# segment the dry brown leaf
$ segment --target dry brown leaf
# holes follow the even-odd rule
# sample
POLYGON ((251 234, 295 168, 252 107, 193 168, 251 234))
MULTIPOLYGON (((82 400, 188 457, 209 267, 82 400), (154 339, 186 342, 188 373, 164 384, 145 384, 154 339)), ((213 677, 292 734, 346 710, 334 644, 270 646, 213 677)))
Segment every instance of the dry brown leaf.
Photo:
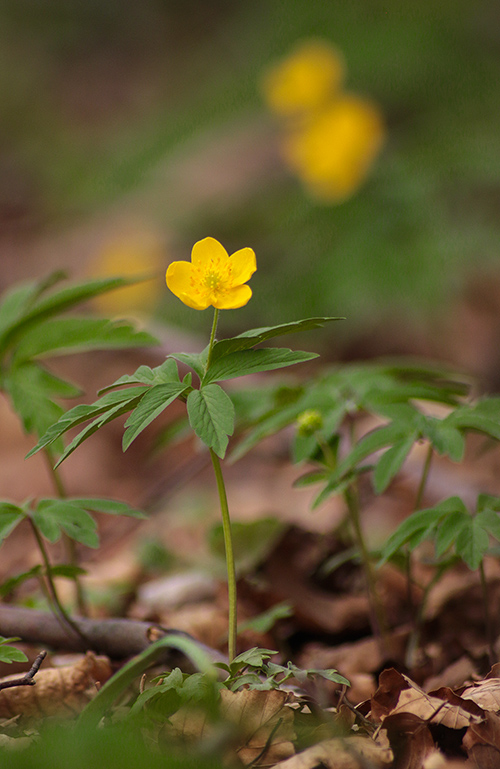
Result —
POLYGON ((335 738, 321 742, 288 759, 277 764, 273 769, 315 769, 319 766, 323 769, 367 769, 384 769, 392 764, 393 755, 391 750, 376 743, 371 738, 356 735, 343 738, 335 738))
POLYGON ((444 692, 448 695, 446 699, 425 692, 406 676, 392 668, 382 672, 379 681, 379 687, 372 700, 372 714, 374 718, 383 721, 387 716, 399 713, 412 713, 423 720, 455 729, 467 727, 473 718, 479 721, 479 716, 473 707, 473 703, 461 704, 459 696, 453 695, 456 699, 453 704, 447 700, 452 698, 453 692, 449 690, 439 690, 440 693, 444 692))
POLYGON ((466 688, 460 693, 460 697, 465 700, 470 700, 477 704, 482 709, 486 711, 500 712, 500 678, 491 678, 476 683, 466 688))
MULTIPOLYGON (((278 762, 293 755, 295 734, 293 727, 294 714, 292 709, 286 706, 290 694, 275 690, 267 691, 245 690, 237 692, 221 690, 221 720, 230 724, 236 728, 236 743, 233 748, 244 765, 253 764, 260 767, 274 766, 278 762)), ((191 739, 209 736, 214 726, 201 711, 185 706, 171 717, 171 734, 191 739)))
POLYGON ((387 732, 390 744, 394 754, 394 769, 421 769, 424 760, 436 751, 434 740, 426 722, 412 713, 398 713, 387 716, 384 721, 384 728, 387 732))
MULTIPOLYGON (((110 678, 112 672, 109 660, 105 657, 96 657, 93 653, 89 652, 74 665, 64 667, 43 669, 36 674, 34 686, 22 686, 0 690, 0 717, 12 717, 20 715, 24 717, 63 716, 73 716, 79 713, 97 691, 96 684, 102 684, 110 678)), ((7 681, 20 676, 8 676, 1 681, 7 681)))
POLYGON ((487 712, 484 719, 479 723, 471 723, 463 739, 463 745, 467 749, 472 766, 478 769, 497 769, 500 765, 500 717, 493 713, 487 712))

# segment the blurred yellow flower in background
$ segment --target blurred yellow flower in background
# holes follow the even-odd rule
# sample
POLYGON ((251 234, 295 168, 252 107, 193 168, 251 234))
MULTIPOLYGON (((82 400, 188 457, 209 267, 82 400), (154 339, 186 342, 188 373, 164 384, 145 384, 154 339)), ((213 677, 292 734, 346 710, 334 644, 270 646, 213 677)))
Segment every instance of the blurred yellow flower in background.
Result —
POLYGON ((109 292, 95 298, 93 303, 100 313, 111 316, 129 316, 134 313, 150 314, 159 299, 162 283, 161 277, 166 259, 165 248, 159 237, 154 233, 138 229, 134 229, 111 238, 106 241, 91 261, 88 271, 92 278, 112 277, 139 278, 149 278, 133 285, 109 292))
POLYGON ((263 94, 271 110, 281 116, 289 117, 320 108, 335 96, 341 87, 345 69, 342 55, 332 45, 320 40, 311 40, 303 43, 289 56, 285 60, 269 70, 262 80, 263 94))
POLYGON ((240 249, 230 257, 225 248, 214 238, 208 237, 194 244, 192 251, 191 262, 177 261, 170 264, 166 273, 166 282, 169 289, 185 304, 194 309, 203 310, 211 306, 217 309, 235 309, 244 306, 252 296, 252 291, 246 283, 257 269, 254 250, 247 248, 240 249))
POLYGON ((345 95, 340 97, 327 108, 304 125, 292 129, 284 141, 284 153, 286 161, 308 188, 313 195, 326 202, 340 202, 354 193, 362 183, 367 175, 384 142, 385 132, 383 120, 379 109, 369 101, 350 95, 345 95))
POLYGON ((302 42, 287 58, 270 69, 263 79, 263 92, 270 109, 279 115, 283 123, 283 155, 286 163, 304 184, 312 195, 326 203, 338 203, 349 197, 360 187, 370 170, 384 142, 385 136, 384 120, 378 107, 370 101, 342 90, 345 69, 342 56, 335 47, 325 41, 302 42))

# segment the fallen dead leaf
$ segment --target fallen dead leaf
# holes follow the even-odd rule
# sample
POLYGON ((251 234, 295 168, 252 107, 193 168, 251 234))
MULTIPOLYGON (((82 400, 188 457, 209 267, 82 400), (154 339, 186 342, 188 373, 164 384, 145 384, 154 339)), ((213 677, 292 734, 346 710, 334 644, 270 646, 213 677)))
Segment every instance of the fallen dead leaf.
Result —
POLYGON ((382 721, 388 716, 398 713, 411 713, 424 721, 442 725, 452 729, 460 729, 468 726, 474 718, 477 722, 482 714, 480 709, 472 703, 464 702, 450 690, 444 688, 431 694, 425 692, 406 676, 392 668, 382 672, 379 681, 379 687, 371 701, 372 715, 375 719, 382 721))
MULTIPOLYGON (((221 719, 236 728, 236 742, 232 745, 243 764, 264 767, 270 767, 294 754, 295 733, 293 726, 294 714, 292 709, 286 706, 291 695, 285 692, 275 690, 267 691, 245 690, 237 692, 221 690, 221 719)), ((192 739, 206 737, 212 732, 213 726, 205 714, 185 705, 170 718, 170 728, 166 731, 173 736, 192 739)))
POLYGON ((483 720, 479 723, 471 723, 463 739, 463 745, 467 749, 471 764, 474 768, 481 769, 497 769, 500 765, 500 717, 494 713, 487 712, 483 720))
MULTIPOLYGON (((34 686, 22 686, 0 690, 0 717, 10 718, 19 715, 23 717, 64 716, 70 717, 79 713, 97 691, 96 684, 103 684, 112 674, 110 663, 107 657, 98 657, 89 651, 83 658, 71 666, 43 669, 36 674, 34 686)), ((1 681, 7 681, 20 676, 7 676, 1 681)))
POLYGON ((335 738, 321 742, 284 761, 277 764, 274 769, 332 769, 372 769, 383 769, 390 766, 393 760, 393 755, 391 750, 376 743, 371 738, 355 735, 344 738, 335 738))

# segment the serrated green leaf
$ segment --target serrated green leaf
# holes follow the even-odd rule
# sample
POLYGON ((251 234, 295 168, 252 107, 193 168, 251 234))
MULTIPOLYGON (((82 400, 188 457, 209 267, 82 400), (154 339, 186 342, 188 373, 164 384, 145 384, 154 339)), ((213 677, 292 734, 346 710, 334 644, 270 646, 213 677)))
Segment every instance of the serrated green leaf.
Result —
POLYGON ((4 387, 10 398, 14 409, 21 420, 24 430, 28 433, 35 433, 37 437, 42 436, 50 426, 59 419, 64 412, 61 406, 54 402, 54 397, 74 397, 79 394, 79 390, 71 384, 60 379, 49 372, 36 363, 27 361, 18 365, 12 365, 4 381, 4 387))
POLYGON ((133 375, 124 375, 113 383, 99 390, 97 395, 101 395, 124 385, 138 385, 143 384, 148 385, 163 384, 169 382, 180 382, 177 364, 174 359, 167 359, 164 363, 153 369, 145 365, 140 365, 133 375))
POLYGON ((32 515, 33 520, 43 536, 52 543, 59 540, 62 530, 72 539, 93 548, 98 548, 99 540, 97 533, 97 525, 94 519, 86 510, 69 500, 41 499, 32 515))
POLYGON ((15 319, 3 329, 0 335, 0 349, 4 350, 16 342, 28 329, 57 314, 84 301, 113 289, 132 284, 138 280, 122 278, 104 278, 72 284, 53 292, 48 296, 41 296, 32 301, 29 306, 19 317, 15 319))
MULTIPOLYGON (((145 386, 138 386, 115 392, 109 392, 90 405, 84 404, 78 405, 67 412, 43 434, 36 446, 25 456, 28 458, 43 448, 51 444, 69 430, 93 418, 104 414, 103 419, 110 415, 113 419, 121 414, 117 413, 120 408, 124 409, 119 413, 125 413, 132 409, 149 388, 145 386)), ((98 429, 99 425, 94 429, 98 429)))
POLYGON ((187 411, 190 424, 195 433, 206 446, 214 451, 220 458, 224 457, 228 442, 228 438, 234 431, 234 407, 230 398, 218 384, 210 384, 198 390, 192 390, 187 397, 187 411))
POLYGON ((230 353, 211 364, 202 381, 204 386, 212 382, 221 381, 264 371, 275 370, 311 360, 319 356, 315 353, 311 353, 291 350, 286 348, 267 348, 255 350, 251 349, 230 353))
POLYGON ((135 330, 132 324, 125 321, 115 321, 85 317, 52 318, 28 330, 24 335, 16 347, 15 356, 17 360, 25 360, 34 357, 43 357, 47 355, 67 354, 71 352, 129 347, 133 346, 140 347, 156 344, 157 340, 147 332, 135 330))
POLYGON ((125 423, 125 431, 123 437, 122 446, 124 452, 140 433, 174 401, 183 393, 187 390, 187 386, 182 383, 168 383, 154 386, 144 395, 135 409, 125 423))
POLYGON ((373 479, 376 493, 381 494, 400 470, 415 442, 419 434, 415 431, 408 436, 394 443, 392 447, 385 451, 375 467, 373 479))
POLYGON ((408 431, 408 426, 406 422, 402 425, 396 422, 390 422, 390 423, 374 429, 361 438, 348 455, 339 464, 336 475, 339 479, 346 473, 354 469, 359 463, 376 452, 386 447, 404 440, 408 431))
POLYGON ((102 498, 72 498, 71 502, 84 509, 107 514, 120 515, 142 519, 147 518, 147 515, 142 511, 132 507, 126 503, 112 499, 102 498))
POLYGON ((433 508, 421 510, 414 513, 404 520, 396 530, 389 538, 385 546, 381 551, 381 557, 380 564, 384 563, 388 560, 404 545, 417 536, 418 545, 435 530, 442 516, 442 512, 433 508))
POLYGON ((455 427, 451 426, 446 422, 446 418, 442 420, 430 417, 426 417, 424 431, 427 438, 429 439, 437 453, 441 455, 448 455, 452 461, 458 462, 462 461, 465 450, 465 437, 463 433, 455 427))
POLYGON ((278 325, 271 327, 264 327, 248 330, 235 337, 222 340, 216 342, 213 348, 212 357, 213 362, 229 354, 237 351, 246 350, 272 338, 293 333, 297 333, 321 327, 330 322, 340 320, 344 320, 344 318, 325 317, 317 317, 278 325))
POLYGON ((326 476, 325 471, 322 470, 318 471, 313 471, 306 473, 298 478, 294 481, 293 486, 297 488, 301 488, 316 484, 325 480, 326 476))
POLYGON ((475 516, 475 520, 476 524, 488 532, 493 537, 500 542, 500 516, 497 511, 490 509, 484 509, 475 516))
POLYGON ((436 531, 435 542, 435 546, 436 556, 441 557, 456 541, 459 533, 464 525, 468 526, 470 519, 470 514, 462 510, 457 510, 447 515, 440 523, 436 531))
POLYGON ((463 525, 457 537, 455 547, 457 554, 461 557, 471 570, 477 570, 489 546, 489 537, 487 531, 478 523, 476 518, 470 517, 467 525, 463 525))
POLYGON ((0 502, 0 542, 2 542, 16 527, 25 516, 24 510, 10 502, 0 502))
POLYGON ((201 381, 204 375, 208 351, 208 347, 198 354, 194 353, 180 353, 170 354, 168 357, 176 360, 192 368, 201 381))

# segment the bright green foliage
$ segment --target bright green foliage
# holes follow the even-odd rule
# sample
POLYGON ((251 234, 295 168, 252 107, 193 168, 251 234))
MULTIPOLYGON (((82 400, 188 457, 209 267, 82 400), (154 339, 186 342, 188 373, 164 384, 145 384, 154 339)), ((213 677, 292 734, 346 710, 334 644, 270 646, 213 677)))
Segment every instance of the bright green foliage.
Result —
POLYGON ((425 540, 434 540, 436 558, 441 558, 452 548, 459 557, 473 570, 478 568, 490 547, 490 537, 500 542, 500 498, 479 494, 475 513, 471 515, 460 497, 451 497, 430 508, 416 511, 405 520, 392 535, 381 552, 382 563, 393 557, 403 546, 407 546, 411 552, 425 540))
POLYGON ((319 327, 338 318, 314 318, 273 327, 250 330, 236 337, 218 341, 214 345, 210 364, 207 368, 208 348, 198 354, 186 353, 174 353, 161 365, 153 369, 143 365, 132 375, 124 375, 101 391, 102 395, 94 404, 76 407, 60 417, 57 422, 49 427, 29 456, 57 441, 67 431, 84 423, 89 423, 73 440, 60 455, 58 465, 83 442, 101 427, 125 413, 132 412, 126 423, 123 444, 123 450, 176 399, 185 400, 190 425, 200 440, 220 457, 224 458, 229 438, 234 430, 234 408, 231 399, 216 382, 262 371, 278 369, 315 358, 316 354, 285 349, 269 348, 254 350, 254 346, 274 337, 319 327), (188 365, 200 379, 199 389, 193 388, 190 373, 181 382, 175 360, 188 365))
POLYGON ((235 691, 245 686, 251 689, 260 690, 278 689, 284 682, 294 678, 299 684, 317 676, 349 687, 349 681, 334 669, 321 670, 317 669, 310 669, 306 670, 299 668, 290 662, 285 666, 268 661, 277 652, 266 649, 260 649, 255 647, 244 652, 235 657, 233 661, 228 664, 222 663, 216 663, 216 667, 228 672, 227 679, 223 682, 225 687, 235 691))
POLYGON ((21 651, 10 645, 13 642, 19 641, 19 638, 5 638, 0 635, 0 662, 6 663, 19 662, 23 662, 27 661, 26 655, 21 651))
MULTIPOLYGON (((58 399, 73 397, 79 394, 79 388, 53 375, 42 362, 45 357, 104 349, 151 345, 156 341, 149 333, 135 330, 128 322, 69 315, 60 317, 78 305, 105 292, 127 285, 132 281, 120 278, 93 280, 61 286, 65 274, 57 271, 45 279, 15 286, 4 294, 0 303, 0 387, 8 396, 26 431, 39 437, 44 434, 48 427, 64 413, 58 399)), ((58 441, 54 448, 61 452, 62 444, 58 441)))

